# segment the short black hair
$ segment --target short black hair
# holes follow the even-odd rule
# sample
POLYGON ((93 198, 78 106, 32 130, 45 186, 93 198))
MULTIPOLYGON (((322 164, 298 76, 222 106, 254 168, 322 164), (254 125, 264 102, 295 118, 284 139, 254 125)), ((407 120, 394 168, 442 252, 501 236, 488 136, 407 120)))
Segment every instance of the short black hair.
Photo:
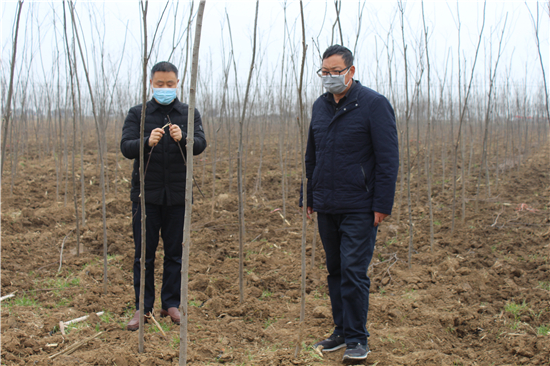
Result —
POLYGON ((156 72, 175 72, 177 78, 178 74, 178 70, 176 66, 169 62, 165 61, 161 61, 154 65, 151 70, 151 79, 156 72))
POLYGON ((351 67, 353 64, 354 58, 352 52, 347 48, 343 46, 336 44, 327 48, 323 54, 322 59, 323 60, 331 56, 336 55, 340 55, 343 59, 346 66, 347 67, 351 67))

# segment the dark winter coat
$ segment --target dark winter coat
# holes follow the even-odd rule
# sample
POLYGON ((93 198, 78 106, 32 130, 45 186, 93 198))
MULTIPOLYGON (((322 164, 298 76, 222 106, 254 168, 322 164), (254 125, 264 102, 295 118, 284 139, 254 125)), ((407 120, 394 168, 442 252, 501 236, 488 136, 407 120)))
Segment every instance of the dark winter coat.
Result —
MULTIPOLYGON (((168 108, 159 104, 153 99, 147 102, 144 132, 144 138, 145 154, 144 159, 146 167, 145 178, 145 203, 173 205, 185 205, 186 167, 182 154, 186 155, 186 145, 188 110, 188 105, 177 100, 173 103, 173 107, 167 115, 162 112, 168 108), (157 145, 152 149, 147 143, 152 130, 156 128, 161 128, 167 124, 170 118, 171 123, 179 126, 182 131, 182 139, 177 143, 170 135, 168 127, 165 128, 165 133, 157 145)), ((140 146, 140 127, 142 104, 130 108, 123 126, 121 145, 121 152, 127 159, 134 159, 134 167, 132 175, 131 202, 140 202, 139 160, 140 146)), ((193 154, 197 155, 204 151, 207 145, 199 112, 195 108, 194 121, 194 137, 193 154)))
POLYGON ((345 99, 335 106, 332 94, 326 93, 320 96, 313 105, 305 159, 306 167, 308 206, 321 213, 336 214, 374 211, 391 215, 394 198, 399 162, 398 141, 395 118, 393 108, 385 97, 371 89, 363 86, 358 81, 348 92, 345 99))

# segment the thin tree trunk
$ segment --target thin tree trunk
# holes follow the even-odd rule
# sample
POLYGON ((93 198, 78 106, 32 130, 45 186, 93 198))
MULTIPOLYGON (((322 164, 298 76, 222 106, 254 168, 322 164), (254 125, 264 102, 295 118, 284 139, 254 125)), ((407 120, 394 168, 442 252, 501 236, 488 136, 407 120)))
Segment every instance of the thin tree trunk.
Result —
POLYGON ((301 176, 301 180, 303 188, 302 221, 301 256, 301 296, 300 321, 298 337, 298 341, 296 345, 294 357, 296 358, 301 348, 304 328, 306 296, 306 245, 307 223, 307 193, 306 170, 305 162, 306 138, 306 128, 304 114, 303 98, 302 93, 304 69, 307 49, 306 41, 303 5, 302 1, 300 0, 300 8, 302 32, 302 60, 300 72, 298 92, 298 105, 299 109, 298 114, 298 122, 300 142, 300 152, 302 169, 301 176))
POLYGON ((427 148, 425 160, 427 184, 427 194, 429 210, 430 232, 430 249, 433 253, 434 238, 433 215, 433 211, 431 195, 432 195, 431 178, 431 168, 430 164, 431 146, 431 91, 430 66, 428 42, 428 30, 426 26, 424 12, 424 4, 422 0, 422 16, 424 29, 426 57, 427 63, 427 125, 426 142, 427 148))
POLYGON ((74 28, 73 31, 73 57, 75 65, 74 74, 76 82, 78 97, 78 108, 80 139, 80 160, 81 172, 80 176, 81 194, 81 199, 82 207, 81 211, 82 219, 82 226, 86 225, 86 209, 85 186, 84 159, 84 120, 82 116, 82 108, 80 88, 78 73, 78 69, 76 66, 76 48, 74 44, 74 28))
MULTIPOLYGON (((499 181, 499 156, 500 158, 499 149, 499 139, 500 141, 498 130, 499 132, 501 128, 497 128, 499 129, 495 132, 497 134, 496 138, 495 157, 495 189, 498 193, 499 181)), ((497 121, 499 120, 499 116, 497 114, 497 121)))
POLYGON ((73 64, 70 55, 70 50, 66 26, 66 21, 65 2, 63 2, 63 21, 64 35, 70 74, 70 79, 71 95, 73 111, 72 115, 73 119, 73 140, 72 163, 72 173, 73 195, 73 199, 75 211, 76 233, 76 255, 80 256, 80 223, 78 211, 77 194, 75 159, 76 151, 76 101, 74 87, 74 79, 73 64))
MULTIPOLYGON (((58 144, 58 124, 57 126, 55 119, 53 122, 54 130, 53 149, 54 161, 56 173, 56 202, 60 201, 59 200, 59 186, 60 174, 63 174, 60 172, 59 161, 59 157, 57 152, 58 144)), ((59 99, 58 97, 57 111, 58 109, 58 118, 60 113, 59 99)))
POLYGON ((233 119, 234 114, 233 113, 233 107, 231 110, 231 115, 227 118, 227 122, 226 124, 228 132, 227 133, 228 141, 227 139, 228 147, 228 179, 229 181, 228 186, 229 184, 228 191, 229 195, 231 195, 232 191, 233 181, 233 161, 232 138, 232 132, 231 123, 233 119))
MULTIPOLYGON (((236 61, 234 53, 234 49, 233 42, 230 20, 226 10, 226 18, 228 22, 228 29, 230 38, 231 50, 234 71, 235 81, 235 89, 237 105, 237 114, 240 113, 241 108, 240 103, 239 91, 238 82, 236 61)), ((228 134, 229 152, 229 195, 232 191, 233 177, 233 169, 232 160, 233 156, 231 148, 231 131, 230 129, 228 134)), ((242 153, 240 144, 239 149, 238 155, 242 153)), ((243 163, 239 161, 239 155, 238 158, 238 165, 243 163)), ((242 194, 239 191, 238 195, 242 194)))
POLYGON ((402 1, 398 1, 398 6, 401 19, 401 24, 403 47, 404 56, 405 78, 405 101, 406 105, 405 109, 406 127, 406 136, 407 158, 407 195, 409 219, 409 241, 408 264, 410 270, 412 266, 413 236, 413 223, 412 219, 411 196, 410 182, 411 172, 410 146, 409 131, 410 107, 409 101, 408 80, 408 63, 406 51, 407 51, 407 46, 405 42, 404 27, 404 9, 402 1))
POLYGON ((186 149, 187 158, 186 167, 186 183, 184 224, 181 277, 180 313, 182 317, 180 324, 180 334, 179 365, 184 366, 187 362, 188 324, 188 280, 189 258, 189 250, 191 242, 190 236, 192 207, 193 161, 194 129, 194 114, 196 102, 196 90, 200 41, 205 3, 205 0, 200 0, 196 21, 195 36, 193 47, 192 60, 189 95, 188 119, 186 149))
POLYGON ((11 181, 10 192, 12 196, 15 183, 18 158, 19 138, 18 136, 20 128, 19 124, 15 124, 11 129, 11 146, 13 151, 11 155, 12 160, 11 167, 11 181))
POLYGON ((13 91, 13 83, 15 67, 18 34, 19 28, 20 17, 22 8, 23 0, 18 0, 17 16, 15 26, 15 33, 13 41, 12 57, 10 67, 10 78, 7 97, 6 102, 5 113, 3 117, 3 130, 2 153, 0 171, 0 178, 3 173, 3 168, 5 159, 7 144, 6 145, 8 132, 10 117, 11 119, 11 103, 13 91))
MULTIPOLYGON (((281 173, 282 208, 283 220, 282 225, 284 225, 284 219, 286 219, 286 164, 285 165, 286 154, 284 154, 285 149, 286 125, 286 110, 284 107, 285 103, 283 97, 283 85, 285 73, 284 74, 286 43, 286 37, 283 37, 283 51, 281 61, 281 76, 279 90, 279 117, 281 120, 279 126, 279 139, 278 143, 279 147, 279 158, 281 173)), ((285 0, 283 4, 284 20, 284 29, 286 29, 286 24, 287 20, 286 15, 286 8, 287 4, 285 0)))
POLYGON ((462 190, 461 205, 462 208, 461 223, 463 226, 465 224, 466 208, 466 185, 467 181, 465 165, 465 134, 461 134, 459 142, 461 146, 461 171, 462 179, 461 186, 462 190))
POLYGON ((243 258, 245 234, 244 209, 243 184, 243 174, 242 170, 243 156, 243 126, 245 121, 246 111, 251 80, 254 66, 256 51, 256 43, 257 25, 259 1, 257 0, 256 5, 253 41, 253 48, 252 59, 247 84, 239 127, 239 141, 238 164, 238 195, 239 205, 238 209, 239 225, 239 280, 240 302, 244 303, 244 279, 243 258))
POLYGON ((489 170, 488 162, 490 151, 491 144, 493 143, 492 134, 493 129, 489 126, 488 135, 488 149, 485 155, 485 162, 484 166, 485 168, 486 188, 487 186, 486 194, 486 198, 492 197, 491 196, 490 173, 489 170))
POLYGON ((420 157, 421 159, 420 152, 420 109, 419 107, 420 103, 416 103, 416 111, 415 115, 416 123, 416 153, 417 165, 417 179, 415 201, 416 206, 420 205, 419 204, 419 198, 421 194, 420 191, 421 189, 420 186, 421 170, 420 157))
MULTIPOLYGON (((68 206, 67 205, 68 195, 68 157, 68 115, 67 110, 68 109, 64 108, 64 115, 63 128, 64 132, 63 135, 64 141, 63 146, 64 144, 63 153, 63 162, 65 175, 65 179, 64 202, 64 207, 68 206)), ((68 98, 68 93, 66 93, 66 101, 68 98)))
POLYGON ((140 1, 143 26, 143 48, 142 71, 142 104, 140 124, 140 145, 139 166, 140 188, 140 211, 141 233, 140 272, 139 312, 139 353, 144 353, 144 342, 145 306, 144 302, 145 292, 146 256, 146 213, 145 190, 145 166, 144 157, 145 151, 144 140, 145 142, 144 132, 147 102, 147 77, 148 55, 147 21, 148 1, 140 1))
MULTIPOLYGON (((442 194, 445 190, 445 184, 446 162, 446 156, 447 140, 447 136, 444 131, 443 127, 443 123, 440 124, 441 128, 442 139, 441 152, 441 164, 442 168, 441 187, 442 194)), ((453 121, 451 119, 451 130, 453 125, 453 121)), ((452 134, 451 137, 452 139, 452 134)))

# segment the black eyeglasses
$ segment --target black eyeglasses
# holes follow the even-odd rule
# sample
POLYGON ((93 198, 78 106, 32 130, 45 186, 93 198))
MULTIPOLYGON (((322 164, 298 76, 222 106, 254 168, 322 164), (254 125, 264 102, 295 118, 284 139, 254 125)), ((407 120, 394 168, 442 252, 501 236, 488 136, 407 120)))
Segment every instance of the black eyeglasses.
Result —
POLYGON ((352 66, 349 66, 344 69, 340 70, 331 71, 320 69, 316 72, 319 77, 327 77, 325 76, 334 77, 339 76, 348 71, 351 67, 352 66))

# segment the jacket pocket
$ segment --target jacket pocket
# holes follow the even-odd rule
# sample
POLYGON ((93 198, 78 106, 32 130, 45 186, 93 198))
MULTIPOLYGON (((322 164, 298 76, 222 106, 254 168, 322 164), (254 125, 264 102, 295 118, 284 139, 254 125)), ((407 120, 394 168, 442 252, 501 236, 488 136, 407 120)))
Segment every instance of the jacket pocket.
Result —
POLYGON ((319 174, 319 170, 320 170, 316 165, 315 167, 312 176, 311 181, 312 181, 311 185, 312 189, 315 189, 317 187, 319 179, 318 179, 319 174))

